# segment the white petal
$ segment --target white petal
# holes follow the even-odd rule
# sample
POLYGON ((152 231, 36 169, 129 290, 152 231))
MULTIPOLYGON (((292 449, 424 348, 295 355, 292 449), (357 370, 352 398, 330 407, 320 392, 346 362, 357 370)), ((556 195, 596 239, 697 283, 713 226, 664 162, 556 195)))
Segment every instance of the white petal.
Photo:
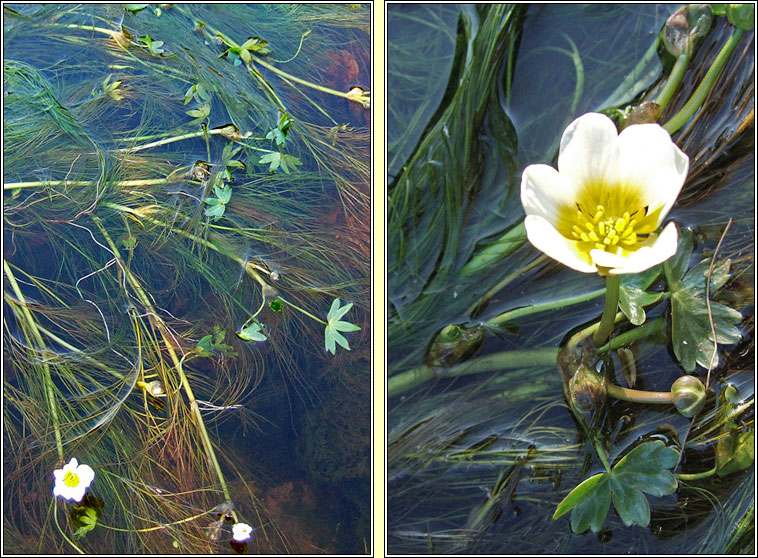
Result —
POLYGON ((83 499, 86 489, 82 484, 70 488, 68 494, 64 495, 67 499, 71 499, 79 502, 83 499))
POLYGON ((648 243, 643 244, 638 250, 626 257, 599 250, 593 250, 589 253, 595 264, 600 267, 610 268, 610 275, 638 273, 648 269, 672 257, 676 252, 678 244, 678 232, 675 224, 671 222, 664 229, 658 237, 648 243))
POLYGON ((576 184, 585 184, 593 179, 604 176, 604 170, 607 151, 617 139, 618 133, 612 120, 603 114, 595 113, 588 113, 574 120, 566 129, 561 140, 558 167, 560 173, 570 181, 576 184))
POLYGON ((663 206, 657 225, 661 224, 676 200, 687 176, 689 159, 672 141, 669 134, 658 124, 649 123, 629 126, 622 131, 609 154, 606 178, 613 183, 634 186, 643 192, 644 202, 650 205, 652 210, 663 206))
POLYGON ((538 249, 550 257, 577 271, 588 273, 593 273, 597 271, 596 266, 590 264, 585 256, 577 249, 577 243, 564 237, 545 219, 536 215, 527 215, 524 222, 529 241, 538 249))
POLYGON ((79 477, 80 481, 80 485, 86 489, 90 485, 93 480, 95 476, 94 470, 90 466, 83 464, 78 467, 77 473, 79 477))
POLYGON ((522 175, 521 192, 521 200, 526 214, 539 216, 555 224, 561 208, 568 206, 573 208, 576 197, 576 189, 573 184, 568 182, 552 167, 542 164, 527 166, 522 175))
POLYGON ((63 470, 65 472, 70 471, 74 471, 78 466, 78 462, 76 458, 71 458, 71 459, 68 464, 64 465, 63 470))

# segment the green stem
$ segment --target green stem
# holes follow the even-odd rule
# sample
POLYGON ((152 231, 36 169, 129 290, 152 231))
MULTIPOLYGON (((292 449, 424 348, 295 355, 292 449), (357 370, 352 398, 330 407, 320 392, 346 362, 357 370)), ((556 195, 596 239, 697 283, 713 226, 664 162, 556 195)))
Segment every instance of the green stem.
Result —
POLYGON ((610 464, 605 450, 598 439, 594 436, 591 437, 594 449, 601 460, 607 472, 610 473, 612 469, 610 464))
POLYGON ((659 317, 640 326, 620 334, 614 337, 607 343, 597 349, 597 353, 603 353, 612 350, 616 350, 633 342, 653 334, 662 332, 664 328, 664 319, 659 317))
POLYGON ((328 325, 327 322, 317 317, 311 313, 300 307, 288 301, 280 296, 277 297, 277 298, 288 305, 294 308, 302 313, 319 322, 324 325, 328 325))
POLYGON ((719 53, 702 81, 689 100, 682 109, 667 122, 663 126, 670 134, 674 133, 684 125, 700 107, 711 90, 733 51, 744 34, 744 30, 736 28, 727 42, 719 53))
POLYGON ((620 276, 616 275, 607 275, 606 280, 606 294, 604 310, 601 319, 600 324, 593 337, 593 343, 595 347, 601 346, 609 337, 613 329, 618 305, 620 281, 620 276))
MULTIPOLYGON (((3 183, 3 190, 21 189, 26 188, 64 186, 88 186, 96 183, 92 181, 80 181, 58 180, 46 180, 42 181, 7 183, 3 183)), ((134 187, 166 184, 168 181, 164 178, 159 179, 128 180, 117 182, 113 185, 120 187, 134 187)))
POLYGON ((518 318, 540 312, 558 309, 568 306, 581 303, 599 297, 605 293, 605 287, 588 293, 554 301, 514 309, 503 313, 491 319, 484 323, 485 326, 497 326, 503 323, 514 320, 518 318))
POLYGON ((251 57, 253 61, 276 74, 281 78, 290 80, 313 89, 329 94, 352 100, 357 102, 355 98, 351 97, 347 92, 343 92, 324 87, 302 79, 285 72, 270 64, 253 54, 251 57))
MULTIPOLYGON (((566 344, 567 349, 571 351, 575 350, 579 343, 596 332, 600 325, 599 321, 584 328, 573 335, 566 344)), ((620 321, 624 316, 623 312, 618 312, 615 317, 614 323, 620 321)))
POLYGON ((118 149, 114 152, 132 153, 151 148, 156 147, 178 141, 209 135, 218 135, 227 130, 223 129, 212 129, 210 130, 203 130, 166 138, 153 142, 139 146, 118 149))
POLYGON ((716 473, 718 466, 717 464, 710 470, 698 473, 691 473, 689 474, 685 473, 681 473, 675 475, 679 480, 686 481, 694 481, 703 479, 711 476, 716 473))
POLYGON ((689 62, 689 55, 685 52, 680 55, 677 59, 662 90, 660 92, 655 102, 659 105, 661 112, 667 106, 677 89, 686 71, 687 66, 689 62))
POLYGON ((606 393, 613 398, 629 402, 653 404, 672 404, 672 396, 671 392, 654 392, 638 390, 623 387, 610 383, 605 383, 606 393))
POLYGON ((557 348, 541 348, 539 349, 506 351, 492 354, 474 359, 447 369, 436 368, 425 365, 397 374, 389 378, 387 382, 387 399, 399 395, 435 378, 443 376, 449 378, 484 372, 521 368, 555 366, 558 352, 557 348))
MULTIPOLYGON (((12 306, 20 309, 22 315, 32 337, 39 349, 43 349, 45 345, 34 318, 29 310, 24 296, 7 261, 4 258, 3 263, 4 271, 8 281, 18 301, 18 304, 6 297, 7 301, 12 302, 12 306)), ((56 446, 59 459, 62 462, 64 458, 63 446, 57 407, 50 368, 48 364, 43 362, 41 366, 44 379, 46 393, 55 435, 56 446)))

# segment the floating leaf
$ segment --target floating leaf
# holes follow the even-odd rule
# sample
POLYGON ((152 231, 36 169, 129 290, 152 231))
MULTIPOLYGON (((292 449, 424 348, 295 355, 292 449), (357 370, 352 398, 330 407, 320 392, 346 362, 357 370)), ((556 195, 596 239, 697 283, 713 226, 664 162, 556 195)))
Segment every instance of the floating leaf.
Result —
POLYGON ((275 172, 275 170, 279 168, 281 159, 281 154, 278 152, 269 152, 261 157, 258 164, 263 164, 270 163, 269 168, 269 172, 275 172))
POLYGON ((219 351, 230 356, 235 356, 236 354, 231 346, 223 343, 227 332, 217 324, 214 324, 213 333, 205 336, 199 341, 196 347, 196 351, 199 356, 206 357, 211 356, 213 351, 219 351))
POLYGON ((197 343, 196 348, 198 355, 205 357, 207 357, 211 355, 214 348, 213 335, 209 334, 205 336, 197 343))
POLYGON ((353 303, 349 303, 344 306, 340 307, 340 299, 338 298, 333 301, 327 316, 327 325, 325 329, 325 349, 335 355, 336 351, 336 344, 338 344, 347 350, 351 350, 347 341, 339 332, 348 332, 361 330, 359 327, 349 322, 339 320, 352 308, 353 303))
POLYGON ((646 290, 657 278, 660 274, 662 269, 660 265, 657 265, 641 273, 623 275, 620 283, 619 298, 619 307, 632 324, 637 325, 643 324, 645 320, 645 314, 644 307, 659 301, 663 297, 663 293, 655 292, 647 292, 646 290))
POLYGON ((266 340, 267 338, 263 331, 264 325, 254 320, 252 323, 243 327, 237 334, 239 338, 245 341, 250 341, 261 342, 266 340))
POLYGON ((138 40, 146 46, 152 54, 157 55, 161 55, 164 53, 164 49, 161 47, 164 45, 164 41, 154 41, 149 34, 141 37, 140 36, 138 40))
POLYGON ((645 494, 657 496, 673 493, 678 485, 676 478, 669 469, 674 467, 678 459, 678 453, 675 448, 667 447, 660 439, 638 445, 617 462, 609 473, 600 473, 584 481, 568 494, 558 506, 552 519, 557 519, 571 510, 571 528, 577 534, 589 529, 596 533, 601 530, 609 510, 611 500, 625 525, 629 526, 634 525, 647 526, 650 519, 650 510, 645 494))
POLYGON ((295 167, 301 165, 302 163, 298 158, 287 154, 281 154, 280 164, 285 173, 290 174, 290 167, 294 168, 295 167))
MULTIPOLYGON (((741 340, 741 333, 737 326, 742 322, 742 315, 737 311, 727 306, 712 300, 710 304, 711 314, 716 335, 713 339, 706 300, 706 277, 710 264, 710 260, 704 260, 684 274, 683 272, 692 252, 691 235, 683 234, 678 252, 672 263, 667 262, 671 296, 671 317, 672 343, 675 354, 685 371, 692 372, 697 364, 708 369, 714 350, 714 343, 730 344, 741 340)), ((714 266, 710 291, 711 297, 717 289, 724 285, 728 277, 729 261, 725 260, 714 266)))
POLYGON ((149 4, 123 4, 124 9, 133 13, 136 13, 146 8, 149 4))
POLYGON ((206 103, 200 105, 195 109, 190 110, 186 112, 186 114, 197 119, 205 119, 209 114, 211 109, 210 104, 206 103))

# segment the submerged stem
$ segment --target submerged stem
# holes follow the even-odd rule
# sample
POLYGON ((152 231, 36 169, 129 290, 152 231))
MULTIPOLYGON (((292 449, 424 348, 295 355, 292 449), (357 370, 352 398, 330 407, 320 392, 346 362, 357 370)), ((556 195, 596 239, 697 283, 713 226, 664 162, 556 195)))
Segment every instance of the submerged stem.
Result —
POLYGON ((525 316, 540 312, 559 309, 568 306, 588 301, 605 294, 605 287, 588 293, 554 301, 514 309, 503 313, 491 319, 484 323, 485 326, 496 326, 509 321, 525 316))
POLYGON ((684 473, 675 474, 677 478, 682 481, 693 481, 702 479, 707 478, 711 476, 717 472, 718 466, 719 465, 715 465, 712 469, 698 473, 692 473, 688 474, 684 473))
POLYGON ((431 367, 427 365, 423 365, 390 377, 387 382, 387 399, 399 395, 437 377, 445 377, 449 378, 483 372, 508 369, 551 366, 555 365, 559 349, 551 348, 505 351, 477 358, 447 369, 431 367))
MULTIPOLYGON (((24 296, 7 261, 4 258, 3 265, 5 274, 14 293, 19 302, 17 303, 6 296, 6 299, 11 305, 20 309, 30 333, 40 349, 45 347, 44 341, 34 318, 29 310, 24 296)), ((41 365, 44 378, 46 393, 55 435, 56 446, 59 459, 63 462, 64 458, 63 446, 57 407, 55 401, 55 396, 50 368, 48 364, 44 362, 41 365)))
POLYGON ((684 51, 677 59, 662 90, 657 97, 656 102, 659 106, 661 111, 667 106, 677 89, 686 71, 689 60, 688 54, 684 51))
POLYGON ((724 67, 728 61, 732 53, 745 32, 743 29, 736 28, 715 59, 711 67, 689 100, 682 109, 667 122, 662 127, 672 135, 685 124, 700 107, 711 90, 724 67))
MULTIPOLYGON (((131 284, 138 299, 149 313, 148 319, 160 333, 189 402, 191 411, 206 453, 214 468, 224 496, 227 501, 232 501, 231 495, 206 428, 203 417, 183 368, 184 358, 179 359, 167 327, 156 311, 139 281, 125 265, 116 245, 98 217, 92 217, 95 223, 108 244, 114 255, 121 263, 121 268, 127 281, 131 284)), ((239 521, 236 511, 232 510, 235 522, 239 521)))

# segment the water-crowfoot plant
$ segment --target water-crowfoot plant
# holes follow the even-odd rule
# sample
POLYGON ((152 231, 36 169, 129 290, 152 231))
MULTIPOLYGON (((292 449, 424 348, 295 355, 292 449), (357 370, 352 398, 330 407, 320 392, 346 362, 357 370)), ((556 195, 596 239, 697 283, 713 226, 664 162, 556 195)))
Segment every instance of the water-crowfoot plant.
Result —
MULTIPOLYGON (((283 514, 281 463, 301 471, 306 491, 316 482, 294 452, 272 448, 269 428, 293 440, 304 426, 301 418, 330 399, 329 383, 368 386, 366 338, 351 339, 353 364, 322 351, 324 319, 314 318, 336 298, 352 300, 362 319, 369 306, 369 128, 346 120, 348 101, 302 88, 254 62, 265 42, 291 75, 316 85, 331 80, 318 62, 321 50, 347 44, 359 62, 362 79, 368 81, 368 9, 353 12, 339 6, 205 5, 126 10, 118 5, 53 5, 6 10, 4 41, 6 94, 4 108, 4 228, 15 245, 4 253, 4 405, 6 493, 4 512, 4 551, 48 553, 214 553, 227 551, 233 536, 221 537, 224 525, 246 521, 257 530, 249 545, 254 552, 308 553, 337 546, 350 552, 364 549, 364 537, 353 534, 369 520, 343 514, 314 528, 304 510, 283 514), (97 464, 97 503, 89 491, 75 507, 50 493, 50 474, 72 454, 97 464), (260 156, 283 145, 300 166, 287 159, 289 176, 256 166, 260 156), (214 33, 194 23, 202 21, 229 37, 266 36, 261 42, 242 42, 235 59, 214 33), (263 137, 274 128, 286 135, 286 145, 263 137), (345 129, 332 143, 326 138, 335 124, 345 129), (319 538, 339 523, 332 539, 319 538), (334 246, 335 234, 350 241, 334 246), (283 113, 297 123, 288 128, 283 113), (29 52, 30 39, 40 47, 29 52)), ((330 502, 314 501, 315 510, 368 508, 369 498, 349 499, 337 479, 327 474, 317 482, 330 488, 330 502)), ((327 440, 340 435, 340 426, 325 413, 320 423, 327 440)), ((350 451, 370 440, 363 432, 350 441, 350 451)), ((369 477, 366 467, 352 477, 361 484, 369 477)), ((351 421, 370 407, 353 407, 351 421)))
POLYGON ((619 275, 641 272, 674 256, 677 245, 677 231, 674 223, 670 223, 658 234, 658 230, 673 205, 686 178, 689 160, 672 141, 668 133, 656 124, 632 125, 617 133, 615 124, 603 114, 589 113, 572 122, 561 138, 558 171, 546 165, 530 165, 524 170, 521 188, 521 199, 526 215, 524 223, 529 241, 542 252, 577 271, 606 275, 606 307, 601 324, 594 337, 596 345, 602 344, 610 333, 618 301, 619 275))
MULTIPOLYGON (((692 252, 692 234, 688 231, 678 239, 677 230, 672 222, 658 236, 656 232, 674 204, 685 180, 689 160, 670 139, 668 133, 656 124, 630 125, 617 136, 614 125, 607 117, 591 113, 574 121, 564 133, 558 163, 559 173, 544 165, 526 167, 522 178, 521 197, 526 214, 525 225, 529 241, 542 251, 579 272, 597 272, 606 276, 606 304, 599 324, 574 336, 564 350, 579 352, 575 358, 558 355, 569 406, 591 441, 607 472, 586 480, 566 497, 554 514, 555 520, 572 509, 571 528, 578 533, 590 528, 594 533, 603 528, 612 493, 615 506, 626 525, 647 525, 650 517, 647 500, 611 468, 599 433, 606 395, 638 403, 672 403, 684 417, 693 418, 705 406, 706 388, 696 376, 682 376, 672 385, 671 393, 647 393, 618 387, 594 370, 597 360, 592 349, 580 348, 584 338, 592 334, 596 349, 605 345, 617 319, 625 313, 636 326, 644 322, 644 311, 640 309, 661 299, 661 295, 644 291, 660 273, 659 264, 663 265, 671 299, 672 343, 674 352, 686 371, 694 370, 695 354, 699 363, 710 370, 714 366, 715 342, 735 343, 741 336, 736 324, 742 320, 739 312, 709 300, 707 281, 714 292, 728 280, 729 261, 714 268, 713 261, 704 261, 684 275, 692 252), (635 287, 629 282, 625 293, 623 313, 619 314, 620 274, 640 274, 635 287), (686 287, 681 277, 692 277, 686 287)), ((633 471, 631 478, 645 478, 640 487, 654 486, 648 493, 658 496, 673 492, 677 486, 674 476, 666 470, 678 464, 678 451, 659 442, 645 442, 616 466, 633 471), (658 461, 639 448, 659 443, 667 458, 658 461), (660 478, 665 490, 657 488, 654 478, 660 478), (631 456, 644 455, 644 459, 632 459, 631 456), (646 473, 638 471, 638 462, 646 473)))
POLYGON ((95 477, 95 472, 89 465, 83 464, 79 464, 76 458, 72 458, 62 469, 58 469, 53 472, 54 476, 54 481, 53 495, 80 502, 95 477))
POLYGON ((410 138, 415 148, 395 153, 388 201, 389 293, 388 449, 390 548, 399 553, 495 553, 506 547, 522 553, 606 552, 727 548, 727 536, 716 541, 722 509, 740 525, 752 525, 752 476, 738 473, 753 461, 745 449, 752 427, 752 302, 753 244, 752 212, 742 206, 753 197, 752 110, 752 47, 715 9, 693 6, 664 25, 674 9, 654 16, 661 31, 651 43, 626 23, 631 12, 603 13, 585 6, 556 8, 551 18, 533 10, 534 23, 518 24, 519 8, 460 9, 446 28, 443 10, 390 11, 397 25, 405 24, 389 47, 399 58, 391 67, 391 80, 401 93, 389 97, 390 138, 410 138), (587 182, 616 182, 621 203, 612 206, 574 189, 565 201, 561 196, 572 172, 561 135, 585 111, 608 132, 588 133, 588 148, 587 182), (436 48, 453 36, 439 107, 430 98, 434 53, 415 66, 410 54, 423 46, 406 34, 422 19, 438 21, 436 48), (742 178, 720 178, 702 162, 720 160, 724 172, 727 129, 743 129, 742 178), (729 431, 715 398, 731 378, 745 382, 737 413, 740 426, 729 431), (544 162, 545 196, 530 192, 535 209, 520 203, 523 164, 544 162), (714 451, 722 436, 723 463, 735 464, 726 483, 715 483, 714 451), (644 158, 618 148, 645 130, 656 131, 638 143, 640 153, 657 144, 644 158), (683 528, 678 516, 696 522, 707 513, 718 518, 706 530, 683 528), (648 189, 614 175, 628 168, 633 179, 650 172, 648 189), (568 405, 570 426, 561 431, 561 387, 568 405), (663 46, 662 33, 680 46, 676 59, 663 46), (561 536, 567 529, 602 532, 599 536, 561 536), (529 223, 534 214, 554 229, 547 233, 529 223), (559 206, 566 208, 562 222, 545 217, 559 206), (736 215, 743 224, 725 234, 727 219, 736 215), (566 31, 566 20, 584 22, 581 30, 566 31), (571 521, 551 520, 573 508, 571 521), (674 297, 698 299, 689 309, 674 297), (609 60, 610 44, 617 44, 618 59, 609 60), (595 301, 605 294, 602 316, 595 301))

